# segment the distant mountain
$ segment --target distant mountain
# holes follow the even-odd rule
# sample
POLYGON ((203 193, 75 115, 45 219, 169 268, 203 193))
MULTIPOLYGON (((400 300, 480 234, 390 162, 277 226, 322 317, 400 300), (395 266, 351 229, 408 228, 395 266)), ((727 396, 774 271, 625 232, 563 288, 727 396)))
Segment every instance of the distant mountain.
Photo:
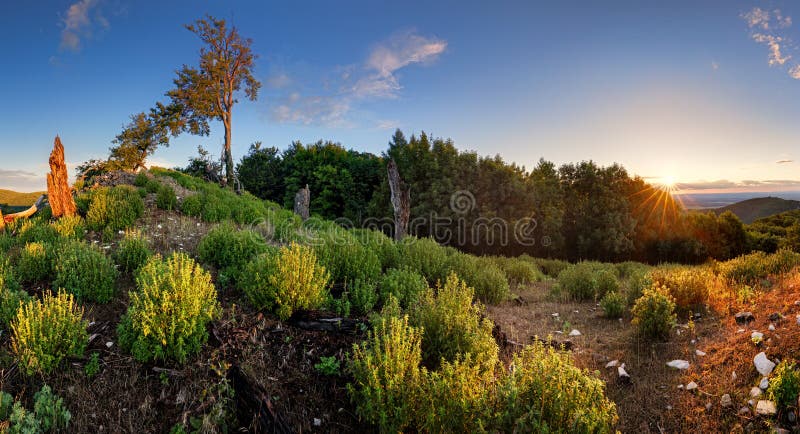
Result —
POLYGON ((33 205, 36 201, 44 192, 21 193, 9 190, 0 189, 0 208, 4 213, 15 212, 33 205))
POLYGON ((713 209, 718 215, 726 211, 730 211, 741 219, 744 223, 748 224, 760 218, 768 217, 788 211, 796 210, 800 209, 800 201, 794 200, 789 200, 776 197, 763 197, 744 200, 730 205, 713 209))

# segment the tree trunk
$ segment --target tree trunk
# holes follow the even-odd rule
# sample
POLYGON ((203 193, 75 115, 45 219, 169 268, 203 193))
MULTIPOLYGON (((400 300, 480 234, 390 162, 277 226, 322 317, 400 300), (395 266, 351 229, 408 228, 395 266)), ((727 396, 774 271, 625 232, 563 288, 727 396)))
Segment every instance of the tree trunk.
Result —
POLYGON ((410 215, 410 188, 405 185, 400 175, 395 161, 391 159, 388 164, 387 168, 388 172, 388 177, 391 193, 391 200, 394 211, 395 229, 394 237, 398 242, 408 235, 408 227, 410 215))
POLYGON ((305 188, 298 190, 295 196, 294 205, 294 212, 300 216, 304 221, 308 219, 310 215, 310 191, 308 185, 307 184, 305 188))
POLYGON ((232 154, 231 119, 230 114, 228 114, 226 123, 224 121, 225 133, 225 141, 224 146, 225 152, 225 159, 226 179, 228 187, 235 188, 234 169, 232 154))
POLYGON ((47 176, 48 199, 51 207, 53 217, 58 218, 64 216, 74 216, 76 213, 76 207, 68 181, 68 174, 65 162, 64 149, 59 137, 56 136, 53 150, 50 155, 49 163, 51 171, 47 176))

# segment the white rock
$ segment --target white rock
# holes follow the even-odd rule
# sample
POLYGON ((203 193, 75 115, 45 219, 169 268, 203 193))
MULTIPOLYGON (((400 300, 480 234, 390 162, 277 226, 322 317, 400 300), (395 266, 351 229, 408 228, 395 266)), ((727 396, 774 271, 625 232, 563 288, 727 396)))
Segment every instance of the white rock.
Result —
POLYGON ((313 420, 313 424, 315 427, 319 427, 323 424, 322 423, 321 419, 317 418, 314 418, 313 420))
POLYGON ((690 381, 685 387, 685 388, 687 391, 691 391, 697 389, 698 387, 698 386, 694 381, 690 381))
POLYGON ((606 368, 611 368, 616 367, 619 365, 619 361, 617 360, 612 360, 605 365, 606 368))
POLYGON ((740 328, 740 329, 737 330, 737 333, 741 333, 745 332, 745 330, 740 328))
POLYGON ((768 328, 770 332, 771 331, 775 331, 775 326, 772 324, 770 324, 768 328))
POLYGON ((555 312, 557 313, 552 313, 551 316, 555 318, 560 316, 559 313, 555 312))
POLYGON ((158 229, 162 229, 162 225, 160 224, 158 224, 157 227, 158 229))
POLYGON ((698 349, 697 348, 695 352, 696 356, 706 356, 706 353, 698 349))
POLYGON ((620 381, 625 382, 630 382, 630 376, 625 369, 624 364, 622 366, 617 367, 618 373, 618 377, 620 381))
POLYGON ((671 368, 682 370, 688 369, 690 365, 689 361, 677 359, 669 362, 668 361, 666 365, 671 368))
POLYGON ((763 376, 767 376, 771 373, 775 366, 775 363, 769 360, 764 352, 759 352, 754 358, 754 364, 758 372, 763 376))
POLYGON ((729 407, 733 405, 732 400, 729 394, 723 394, 721 398, 720 403, 722 407, 729 407))
POLYGON ((760 415, 770 416, 771 415, 775 415, 777 412, 776 406, 773 401, 763 400, 759 400, 756 407, 756 413, 760 415))
POLYGON ((763 339, 763 333, 757 331, 753 331, 751 334, 751 339, 755 340, 760 341, 763 339))
POLYGON ((579 310, 574 310, 573 313, 577 313, 575 314, 579 313, 579 310))
POLYGON ((677 389, 681 390, 684 389, 684 385, 683 384, 679 384, 678 386, 677 384, 677 389))
POLYGON ((576 329, 573 329, 569 334, 568 336, 572 337, 581 336, 581 332, 576 329))
POLYGON ((111 341, 109 341, 104 344, 108 347, 106 348, 110 348, 115 344, 111 341))
POLYGON ((761 389, 758 387, 752 387, 750 391, 750 396, 754 398, 759 396, 763 393, 761 389))
POLYGON ((735 371, 733 371, 731 376, 734 381, 737 379, 737 375, 735 371))
POLYGON ((751 400, 748 400, 748 404, 749 406, 753 406, 755 405, 755 401, 753 399, 749 399, 751 400))
POLYGON ((797 324, 800 325, 800 315, 799 313, 796 317, 797 324))
POLYGON ((769 385, 769 380, 767 377, 763 377, 765 378, 762 378, 759 384, 759 388, 762 390, 766 391, 768 389, 769 385))

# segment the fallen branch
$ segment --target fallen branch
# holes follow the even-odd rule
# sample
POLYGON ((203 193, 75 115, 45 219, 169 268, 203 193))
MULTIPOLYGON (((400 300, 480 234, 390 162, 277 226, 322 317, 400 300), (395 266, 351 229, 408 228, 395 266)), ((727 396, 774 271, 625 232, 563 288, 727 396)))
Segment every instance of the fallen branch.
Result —
MULTIPOLYGON (((44 207, 44 203, 47 197, 46 195, 42 195, 37 199, 36 203, 29 208, 27 210, 12 214, 9 214, 4 216, 0 213, 3 219, 3 223, 12 223, 14 220, 22 218, 27 218, 32 216, 44 207)), ((0 227, 3 227, 3 224, 0 224, 0 227)))

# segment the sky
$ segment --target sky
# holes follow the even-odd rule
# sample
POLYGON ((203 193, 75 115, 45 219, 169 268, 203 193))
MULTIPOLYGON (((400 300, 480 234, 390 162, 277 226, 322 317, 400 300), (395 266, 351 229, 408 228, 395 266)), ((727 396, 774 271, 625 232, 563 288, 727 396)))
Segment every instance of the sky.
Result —
MULTIPOLYGON (((111 142, 131 116, 164 101, 178 67, 196 64, 201 42, 183 26, 208 14, 231 21, 252 42, 257 58, 255 75, 263 84, 257 102, 241 101, 233 112, 233 153, 237 161, 254 141, 284 149, 293 141, 331 140, 353 149, 381 154, 395 129, 453 139, 457 148, 496 155, 531 169, 541 157, 559 164, 590 159, 604 165, 619 162, 631 172, 655 183, 673 182, 687 192, 766 191, 800 190, 800 2, 718 1, 432 1, 375 2, 361 1, 62 0, 32 2, 0 1, 0 52, 3 58, 0 85, 0 188, 28 191, 44 189, 48 157, 56 133, 62 138, 70 168, 91 158, 106 158, 111 142)), ((167 167, 184 166, 200 145, 218 155, 223 141, 222 125, 214 122, 210 137, 183 135, 155 153, 148 163, 167 167)))

